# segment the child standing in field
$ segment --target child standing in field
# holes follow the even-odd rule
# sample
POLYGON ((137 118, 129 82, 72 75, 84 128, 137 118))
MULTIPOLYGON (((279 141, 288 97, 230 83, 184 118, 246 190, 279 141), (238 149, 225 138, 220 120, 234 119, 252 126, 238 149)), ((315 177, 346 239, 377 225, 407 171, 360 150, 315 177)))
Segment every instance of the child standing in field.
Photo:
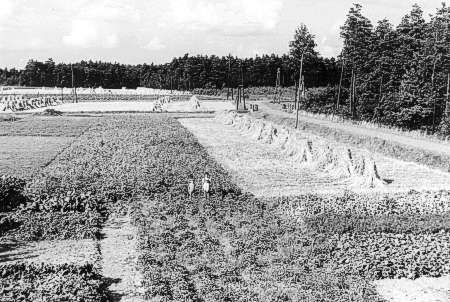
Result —
POLYGON ((188 190, 189 198, 192 199, 192 196, 195 189, 194 179, 192 175, 189 176, 188 185, 188 190))
POLYGON ((211 181, 210 176, 208 172, 205 172, 205 175, 202 180, 202 187, 204 195, 205 198, 209 199, 210 193, 210 183, 211 181))

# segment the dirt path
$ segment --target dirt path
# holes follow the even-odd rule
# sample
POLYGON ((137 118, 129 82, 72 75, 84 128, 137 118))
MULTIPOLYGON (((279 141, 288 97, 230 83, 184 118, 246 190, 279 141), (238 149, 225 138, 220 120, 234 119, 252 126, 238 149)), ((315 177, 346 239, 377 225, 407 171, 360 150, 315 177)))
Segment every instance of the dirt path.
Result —
MULTIPOLYGON (((250 136, 241 134, 239 130, 229 125, 225 125, 216 119, 180 119, 181 123, 194 134, 211 155, 234 175, 238 184, 246 190, 258 196, 273 197, 295 195, 306 193, 332 193, 347 190, 366 193, 369 189, 361 188, 353 186, 348 179, 336 178, 327 173, 321 172, 295 162, 295 160, 283 154, 279 148, 256 140, 250 136)), ((412 189, 419 190, 431 190, 450 189, 450 174, 422 166, 417 164, 404 162, 379 155, 373 155, 381 177, 390 181, 388 185, 370 190, 374 192, 393 192, 408 191, 412 189)))
MULTIPOLYGON (((372 129, 355 125, 346 124, 300 115, 299 119, 306 122, 320 125, 358 135, 365 136, 370 136, 396 142, 405 145, 433 152, 439 154, 444 154, 450 156, 450 144, 436 142, 425 139, 408 137, 392 133, 382 129, 372 129)), ((295 119, 295 114, 285 112, 276 108, 274 104, 264 102, 262 103, 258 103, 261 111, 277 116, 295 119)))
POLYGON ((119 218, 113 217, 109 219, 103 229, 104 238, 100 242, 101 258, 102 256, 101 266, 104 277, 112 279, 113 283, 109 288, 114 297, 113 301, 130 302, 136 302, 143 301, 143 294, 141 286, 141 276, 137 269, 136 235, 136 231, 131 224, 128 216, 119 218))
POLYGON ((382 297, 391 302, 446 302, 450 301, 450 276, 446 276, 439 278, 421 278, 414 280, 405 279, 393 280, 380 280, 375 282, 375 286, 382 297))

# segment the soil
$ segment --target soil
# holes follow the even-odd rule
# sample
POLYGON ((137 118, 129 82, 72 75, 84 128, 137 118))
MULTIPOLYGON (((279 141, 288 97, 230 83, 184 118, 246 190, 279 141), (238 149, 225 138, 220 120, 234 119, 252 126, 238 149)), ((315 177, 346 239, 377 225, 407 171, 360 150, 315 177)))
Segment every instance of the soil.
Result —
POLYGON ((420 278, 415 280, 405 279, 390 280, 390 279, 376 281, 374 283, 381 296, 388 301, 393 302, 446 302, 450 301, 450 276, 446 276, 439 278, 420 278))

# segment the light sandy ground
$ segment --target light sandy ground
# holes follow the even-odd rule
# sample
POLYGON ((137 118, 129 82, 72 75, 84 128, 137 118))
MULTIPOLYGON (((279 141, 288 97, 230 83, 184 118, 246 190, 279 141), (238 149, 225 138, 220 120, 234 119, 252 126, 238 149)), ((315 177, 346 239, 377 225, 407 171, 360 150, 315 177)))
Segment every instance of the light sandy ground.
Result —
POLYGON ((5 264, 19 262, 25 262, 57 264, 70 263, 81 265, 87 263, 97 263, 100 256, 99 246, 98 241, 92 240, 64 240, 60 241, 45 241, 24 243, 12 242, 0 242, 0 264, 5 264))
POLYGON ((134 301, 136 302, 143 301, 143 291, 141 285, 142 277, 137 268, 136 230, 130 223, 128 216, 121 218, 110 218, 103 229, 104 237, 100 242, 100 247, 102 258, 101 264, 103 275, 118 281, 109 287, 117 299, 113 301, 130 302, 134 301))
MULTIPOLYGON (((333 129, 337 129, 354 134, 365 136, 369 136, 376 137, 395 142, 405 145, 430 151, 443 154, 450 155, 450 144, 446 143, 441 143, 430 140, 418 138, 414 138, 400 135, 381 129, 375 129, 367 128, 356 125, 351 125, 347 123, 339 123, 335 122, 302 115, 298 118, 303 121, 329 127, 333 129)), ((280 116, 281 117, 295 118, 295 114, 284 112, 278 109, 280 105, 265 103, 258 103, 260 111, 280 116)))
POLYGON ((450 301, 450 276, 447 276, 439 278, 421 278, 414 280, 405 279, 391 280, 379 280, 374 282, 377 289, 381 296, 388 301, 397 302, 446 302, 450 301))
MULTIPOLYGON (((41 112, 47 109, 52 109, 67 113, 76 112, 151 112, 154 108, 154 102, 119 102, 91 102, 69 103, 56 106, 35 109, 26 111, 27 113, 41 112)), ((163 105, 163 110, 170 112, 196 112, 215 111, 228 109, 232 109, 233 105, 229 102, 213 101, 200 101, 200 108, 196 109, 188 102, 176 102, 163 105)))
MULTIPOLYGON (((224 125, 216 119, 180 119, 182 124, 195 134, 201 144, 205 146, 210 154, 219 162, 232 172, 240 186, 258 196, 263 196, 296 195, 309 192, 322 193, 350 190, 358 192, 362 190, 352 185, 349 180, 333 178, 330 174, 320 172, 296 163, 290 158, 281 154, 281 150, 276 147, 255 140, 249 136, 243 135, 236 129, 231 126, 224 125)), ((390 184, 370 190, 384 192, 390 192, 407 191, 411 189, 420 190, 427 190, 450 189, 450 173, 446 173, 415 164, 403 162, 378 155, 373 155, 381 177, 393 181, 390 184)))

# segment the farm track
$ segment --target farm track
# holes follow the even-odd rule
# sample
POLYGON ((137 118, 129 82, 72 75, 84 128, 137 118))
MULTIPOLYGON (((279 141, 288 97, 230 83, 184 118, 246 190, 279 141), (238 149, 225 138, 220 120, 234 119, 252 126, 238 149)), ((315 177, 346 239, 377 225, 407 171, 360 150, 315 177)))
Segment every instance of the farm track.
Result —
POLYGON ((136 229, 131 225, 129 216, 123 217, 111 217, 105 224, 102 231, 102 238, 99 242, 99 249, 102 257, 101 264, 102 275, 106 278, 110 279, 112 283, 109 289, 111 291, 112 301, 131 302, 136 302, 143 301, 143 294, 140 283, 142 281, 142 277, 137 267, 137 262, 136 229))

